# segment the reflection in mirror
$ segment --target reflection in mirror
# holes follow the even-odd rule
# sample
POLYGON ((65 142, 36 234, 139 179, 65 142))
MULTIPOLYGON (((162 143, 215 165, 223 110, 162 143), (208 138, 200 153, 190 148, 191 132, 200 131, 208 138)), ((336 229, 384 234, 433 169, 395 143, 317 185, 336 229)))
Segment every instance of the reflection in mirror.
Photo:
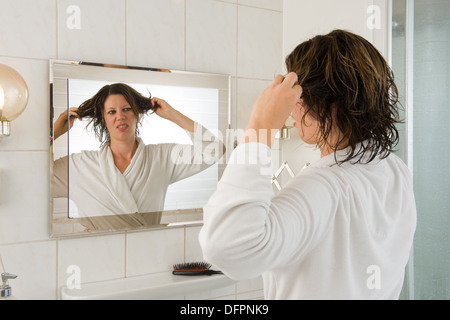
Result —
POLYGON ((223 167, 216 162, 223 156, 224 149, 221 132, 229 128, 229 76, 121 66, 108 66, 82 62, 72 62, 51 60, 50 65, 52 131, 51 164, 51 232, 54 237, 69 235, 155 227, 159 228, 189 223, 201 223, 203 206, 214 191, 223 167), (86 112, 86 106, 93 108, 94 112, 86 112), (146 112, 142 111, 141 104, 147 105, 146 112), (141 103, 136 103, 138 95, 141 103))

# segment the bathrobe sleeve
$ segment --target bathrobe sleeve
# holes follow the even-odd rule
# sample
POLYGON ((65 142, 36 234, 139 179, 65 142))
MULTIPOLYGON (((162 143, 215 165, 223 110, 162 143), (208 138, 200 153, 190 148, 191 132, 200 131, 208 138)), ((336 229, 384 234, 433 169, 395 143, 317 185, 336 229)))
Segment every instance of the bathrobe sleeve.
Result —
POLYGON ((332 218, 333 207, 337 206, 332 191, 324 178, 320 174, 297 176, 284 188, 275 197, 271 183, 271 151, 266 145, 257 143, 246 143, 238 146, 232 153, 226 168, 215 192, 204 208, 204 224, 199 235, 199 239, 205 260, 216 266, 232 279, 244 279, 253 278, 268 270, 287 266, 302 259, 323 237, 332 218))
POLYGON ((167 163, 169 164, 167 167, 167 173, 170 179, 169 183, 173 183, 191 176, 204 170, 216 163, 223 154, 224 150, 224 144, 211 132, 200 124, 196 123, 196 128, 195 132, 187 132, 193 143, 192 145, 186 144, 168 144, 169 149, 167 152, 167 163))

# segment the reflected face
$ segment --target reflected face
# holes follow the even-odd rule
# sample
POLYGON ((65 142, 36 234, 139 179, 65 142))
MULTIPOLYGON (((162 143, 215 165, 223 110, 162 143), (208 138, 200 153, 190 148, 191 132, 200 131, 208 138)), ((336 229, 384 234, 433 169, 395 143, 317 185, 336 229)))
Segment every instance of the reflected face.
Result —
POLYGON ((107 97, 104 104, 104 120, 112 141, 121 141, 119 142, 135 141, 135 133, 137 124, 137 120, 133 111, 127 100, 120 94, 112 94, 107 97))

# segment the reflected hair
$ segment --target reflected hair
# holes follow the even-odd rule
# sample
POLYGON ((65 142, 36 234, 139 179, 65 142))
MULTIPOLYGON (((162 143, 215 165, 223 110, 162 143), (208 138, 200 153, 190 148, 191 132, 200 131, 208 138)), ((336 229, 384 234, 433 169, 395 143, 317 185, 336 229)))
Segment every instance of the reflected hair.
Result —
POLYGON ((396 124, 400 122, 398 108, 399 103, 397 87, 394 82, 394 74, 383 57, 373 45, 361 36, 342 30, 335 30, 325 35, 319 35, 300 44, 286 58, 286 65, 288 72, 295 72, 298 76, 298 82, 302 87, 303 91, 301 96, 304 112, 302 124, 308 114, 319 122, 318 145, 327 145, 334 151, 338 150, 343 144, 351 148, 346 158, 337 164, 352 160, 355 163, 362 162, 369 163, 378 156, 386 158, 398 142, 399 137, 396 124), (329 138, 334 125, 341 131, 336 142, 330 143, 329 138))
POLYGON ((91 98, 83 102, 79 107, 77 111, 79 117, 91 119, 90 120, 87 125, 88 126, 92 124, 95 135, 98 138, 102 145, 106 143, 110 143, 110 135, 104 119, 104 105, 106 100, 109 95, 116 94, 122 95, 129 104, 136 119, 138 124, 136 127, 136 136, 139 136, 139 128, 141 119, 143 114, 146 114, 150 111, 155 111, 158 107, 157 105, 153 106, 151 102, 151 95, 149 91, 149 97, 146 97, 133 88, 123 83, 114 83, 103 87, 91 98))

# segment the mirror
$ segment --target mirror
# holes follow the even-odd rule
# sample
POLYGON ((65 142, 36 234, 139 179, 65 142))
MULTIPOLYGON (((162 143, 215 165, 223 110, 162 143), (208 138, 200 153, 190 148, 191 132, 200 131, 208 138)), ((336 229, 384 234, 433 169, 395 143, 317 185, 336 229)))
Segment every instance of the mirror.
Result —
POLYGON ((222 134, 230 128, 230 76, 160 69, 81 62, 50 60, 51 115, 50 124, 50 179, 51 237, 58 237, 147 228, 163 228, 202 223, 202 208, 215 189, 225 165, 219 160, 224 156, 225 144, 222 134), (152 97, 162 99, 175 109, 196 123, 192 132, 183 128, 151 111, 142 116, 136 138, 137 149, 125 171, 117 170, 108 142, 102 144, 94 132, 90 118, 75 119, 73 126, 65 134, 53 136, 55 121, 70 108, 77 107, 95 95, 103 86, 124 83, 147 98, 152 97))

